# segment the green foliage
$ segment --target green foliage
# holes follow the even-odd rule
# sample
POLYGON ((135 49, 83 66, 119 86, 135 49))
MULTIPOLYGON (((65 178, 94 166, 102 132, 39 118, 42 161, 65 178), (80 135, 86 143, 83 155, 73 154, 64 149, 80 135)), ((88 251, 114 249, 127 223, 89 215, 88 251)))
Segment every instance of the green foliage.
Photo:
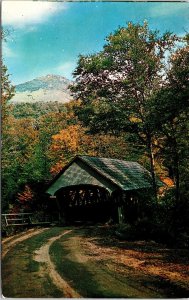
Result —
MULTIPOLYGON (((11 105, 9 105, 9 101, 12 97, 14 94, 14 88, 11 84, 9 79, 9 75, 8 75, 6 66, 2 65, 2 62, 1 64, 1 105, 2 129, 1 133, 2 145, 1 155, 2 159, 1 162, 2 172, 2 176, 1 180, 2 184, 2 209, 6 209, 8 206, 8 204, 5 199, 11 197, 11 187, 15 187, 15 183, 13 179, 9 177, 9 172, 7 171, 7 167, 9 163, 10 156, 9 152, 10 142, 10 137, 8 132, 10 127, 9 117, 11 113, 11 105)), ((13 173, 14 171, 14 167, 12 165, 13 169, 13 173)))
POLYGON ((189 210, 188 196, 189 168, 189 163, 188 161, 189 153, 189 87, 188 83, 189 77, 189 49, 187 44, 182 48, 177 50, 170 58, 170 68, 167 77, 167 82, 157 94, 153 102, 151 115, 149 119, 156 132, 157 138, 161 140, 161 145, 160 154, 163 159, 164 166, 168 169, 169 175, 174 180, 175 184, 174 194, 172 196, 172 200, 175 204, 174 210, 175 212, 173 217, 175 226, 174 231, 179 233, 179 228, 182 227, 189 228, 189 226, 187 214, 189 210))
POLYGON ((155 137, 155 133, 149 121, 149 117, 151 114, 151 106, 156 94, 161 88, 164 82, 164 74, 166 71, 166 54, 171 51, 178 39, 176 36, 168 32, 162 35, 157 31, 153 31, 149 29, 148 25, 145 21, 142 25, 138 24, 128 23, 126 27, 121 27, 113 33, 108 36, 103 51, 93 55, 79 57, 78 65, 74 73, 76 80, 76 84, 71 88, 76 98, 82 99, 82 112, 77 109, 76 112, 85 125, 90 127, 91 132, 111 132, 115 134, 122 132, 132 134, 132 138, 136 139, 138 144, 144 146, 146 152, 149 157, 150 167, 153 181, 154 191, 156 191, 155 170, 154 156, 156 152, 155 137))
POLYGON ((53 112, 56 113, 62 112, 66 112, 66 108, 65 104, 58 102, 30 102, 26 102, 24 103, 14 103, 13 106, 13 114, 15 118, 26 118, 30 117, 36 119, 37 119, 42 116, 46 115, 53 112))
POLYGON ((85 125, 89 126, 91 132, 110 132, 115 135, 123 131, 128 144, 135 144, 135 157, 142 158, 150 168, 155 184, 155 170, 159 170, 161 175, 169 176, 173 179, 175 184, 170 201, 173 209, 168 210, 166 197, 163 206, 158 206, 158 210, 169 220, 169 224, 164 222, 157 216, 153 214, 153 218, 157 219, 158 226, 166 229, 168 236, 171 229, 173 236, 177 231, 176 227, 188 227, 187 217, 184 211, 188 212, 188 197, 189 167, 188 163, 189 151, 188 121, 189 113, 189 87, 188 83, 189 69, 188 35, 181 39, 168 32, 162 35, 157 31, 150 30, 147 23, 141 24, 128 23, 127 27, 119 28, 113 33, 108 36, 103 51, 93 55, 80 57, 75 73, 76 83, 72 89, 76 98, 82 99, 80 107, 76 107, 75 112, 85 125), (175 222, 182 214, 182 221, 175 222), (149 162, 145 161, 146 156, 150 158, 149 162), (171 223, 172 229, 168 228, 171 223))
POLYGON ((134 240, 153 240, 157 242, 166 244, 169 246, 174 247, 189 248, 189 226, 188 217, 189 209, 187 205, 181 201, 178 206, 176 202, 175 196, 175 192, 174 188, 167 192, 161 200, 157 203, 151 198, 147 198, 144 196, 139 199, 142 200, 149 199, 148 203, 142 202, 142 210, 140 210, 140 214, 143 210, 143 217, 142 215, 134 222, 128 222, 125 224, 118 225, 116 229, 116 234, 119 239, 136 241, 134 240))

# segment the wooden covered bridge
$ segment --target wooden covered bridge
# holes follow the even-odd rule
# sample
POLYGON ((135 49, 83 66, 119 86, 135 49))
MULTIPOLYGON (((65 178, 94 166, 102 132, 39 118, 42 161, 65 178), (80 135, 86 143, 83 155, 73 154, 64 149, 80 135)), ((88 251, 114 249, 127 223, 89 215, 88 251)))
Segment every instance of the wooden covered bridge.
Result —
POLYGON ((82 221, 105 222, 111 219, 116 222, 122 223, 127 219, 136 218, 138 215, 140 203, 138 192, 145 191, 152 189, 152 181, 150 173, 138 163, 115 159, 104 158, 85 156, 76 156, 70 163, 63 168, 60 172, 52 181, 47 189, 47 193, 50 195, 51 201, 56 201, 58 210, 63 221, 82 221))

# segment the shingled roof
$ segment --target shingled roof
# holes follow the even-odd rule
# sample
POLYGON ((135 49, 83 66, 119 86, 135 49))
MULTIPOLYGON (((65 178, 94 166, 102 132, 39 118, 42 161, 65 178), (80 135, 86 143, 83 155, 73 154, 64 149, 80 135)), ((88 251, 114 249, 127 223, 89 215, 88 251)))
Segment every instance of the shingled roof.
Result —
POLYGON ((130 190, 151 187, 152 185, 152 181, 151 176, 149 171, 148 171, 138 163, 136 162, 127 161, 115 159, 84 156, 79 157, 93 168, 104 176, 109 179, 123 190, 130 190))
POLYGON ((152 187, 152 179, 149 171, 148 171, 142 166, 136 162, 127 161, 115 159, 105 158, 86 156, 76 156, 55 178, 50 185, 46 193, 53 195, 60 188, 69 186, 73 185, 90 184, 102 186, 106 188, 111 192, 117 189, 121 189, 125 191, 152 187))

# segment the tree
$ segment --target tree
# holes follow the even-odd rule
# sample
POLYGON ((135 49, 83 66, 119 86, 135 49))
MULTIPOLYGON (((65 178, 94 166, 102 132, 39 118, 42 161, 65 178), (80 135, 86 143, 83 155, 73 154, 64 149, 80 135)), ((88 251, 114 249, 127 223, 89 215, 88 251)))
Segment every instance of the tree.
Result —
POLYGON ((10 142, 9 132, 11 125, 12 118, 11 115, 12 106, 9 104, 9 100, 13 97, 14 93, 14 88, 11 84, 7 70, 7 68, 3 63, 1 60, 1 118, 2 120, 1 125, 2 123, 1 132, 1 138, 2 148, 1 153, 2 157, 1 161, 2 175, 2 210, 6 209, 8 206, 8 202, 6 201, 7 187, 9 187, 8 189, 9 191, 14 184, 14 182, 7 176, 9 175, 7 171, 9 168, 9 159, 10 157, 9 152, 10 142))
MULTIPOLYGON (((6 123, 7 119, 10 114, 10 110, 11 106, 9 103, 9 101, 14 95, 14 87, 11 83, 9 79, 9 76, 8 71, 6 66, 1 62, 1 96, 2 114, 2 126, 3 126, 6 127, 6 123)), ((2 131, 3 131, 3 127, 2 127, 2 131)))
POLYGON ((111 131, 115 133, 124 132, 130 132, 133 136, 137 136, 137 143, 141 145, 145 145, 150 159, 150 165, 154 190, 156 192, 156 187, 154 159, 154 135, 149 121, 150 109, 150 104, 154 98, 157 92, 163 84, 166 67, 166 54, 172 49, 177 38, 173 35, 167 32, 160 36, 158 31, 152 31, 148 28, 148 24, 145 21, 143 25, 130 23, 125 29, 123 26, 107 37, 107 42, 102 51, 94 55, 80 56, 77 67, 74 73, 76 79, 76 83, 72 88, 75 98, 82 100, 83 107, 89 114, 87 118, 85 113, 82 113, 82 120, 93 129, 97 131, 111 131))
POLYGON ((29 118, 25 119, 16 119, 10 115, 7 119, 8 126, 4 130, 2 136, 2 140, 3 144, 2 151, 2 196, 3 200, 7 207, 9 203, 13 201, 16 194, 22 186, 22 185, 26 183, 29 178, 29 171, 27 167, 28 162, 33 153, 34 149, 37 139, 37 133, 33 126, 33 120, 29 118))
POLYGON ((96 134, 96 135, 87 133, 87 128, 85 128, 78 123, 74 125, 70 125, 60 131, 59 133, 52 136, 52 142, 50 150, 49 155, 52 161, 52 165, 51 170, 52 174, 57 174, 62 168, 67 163, 76 155, 81 155, 104 156, 110 156, 113 158, 126 158, 128 154, 128 147, 123 136, 116 137, 109 134, 109 135, 96 134))
MULTIPOLYGON (((186 186, 189 179, 189 167, 188 163, 189 151, 188 135, 189 131, 189 68, 189 45, 185 43, 185 45, 181 49, 177 49, 170 58, 170 68, 167 74, 166 84, 161 89, 157 95, 152 106, 151 123, 161 139, 162 143, 161 148, 161 154, 164 158, 164 164, 169 169, 169 173, 175 182, 175 199, 178 206, 180 202, 181 192, 183 197, 183 191, 185 194, 187 190, 186 186)), ((183 41, 187 40, 187 35, 183 40, 183 41)))
MULTIPOLYGON (((17 201, 18 195, 24 193, 25 187, 28 185, 40 195, 46 183, 51 177, 50 168, 52 161, 49 157, 49 153, 51 140, 51 136, 56 134, 70 124, 76 123, 76 118, 73 113, 71 105, 66 105, 62 111, 55 110, 49 113, 49 109, 45 114, 40 114, 40 112, 36 115, 28 111, 25 114, 21 109, 21 113, 14 117, 15 105, 10 105, 9 102, 13 94, 11 84, 9 89, 8 75, 5 72, 2 76, 3 86, 3 110, 2 155, 2 206, 3 210, 9 210, 9 203, 14 205, 17 201)), ((23 105, 27 108, 29 106, 23 105)), ((2 69, 6 71, 6 68, 2 69)))

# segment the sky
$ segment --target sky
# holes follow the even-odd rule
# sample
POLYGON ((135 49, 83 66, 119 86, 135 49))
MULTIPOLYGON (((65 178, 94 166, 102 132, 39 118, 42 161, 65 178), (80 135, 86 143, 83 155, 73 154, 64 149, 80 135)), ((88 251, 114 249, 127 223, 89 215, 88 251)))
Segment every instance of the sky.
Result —
POLYGON ((126 26, 129 21, 142 23, 147 20, 151 29, 157 29, 162 33, 168 30, 181 36, 189 31, 189 2, 105 2, 97 1, 93 2, 39 1, 16 1, 2 0, 2 24, 5 32, 8 32, 5 43, 3 42, 2 50, 3 60, 8 69, 11 81, 14 85, 28 81, 48 74, 52 74, 64 76, 72 80, 73 78, 72 74, 77 64, 79 54, 85 55, 92 54, 102 50, 106 37, 120 26, 126 26))

